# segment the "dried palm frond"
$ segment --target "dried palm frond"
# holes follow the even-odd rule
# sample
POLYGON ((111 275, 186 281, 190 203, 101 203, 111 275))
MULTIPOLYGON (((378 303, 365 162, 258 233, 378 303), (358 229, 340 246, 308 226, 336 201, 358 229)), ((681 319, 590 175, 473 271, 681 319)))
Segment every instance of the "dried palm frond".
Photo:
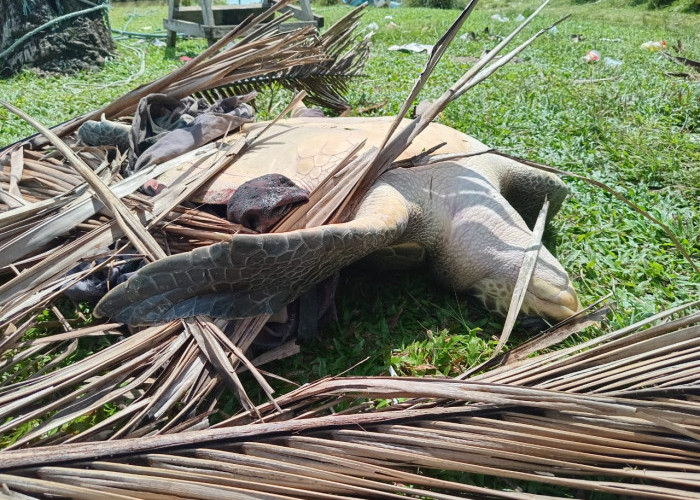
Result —
MULTIPOLYGON (((151 92, 165 92, 178 97, 258 75, 333 61, 341 67, 354 60, 352 43, 349 55, 342 53, 358 20, 355 12, 340 21, 340 28, 318 40, 308 28, 280 34, 274 28, 286 15, 268 24, 257 24, 264 16, 230 34, 185 67, 129 93, 98 111, 89 113, 0 152, 0 164, 8 163, 0 180, 4 200, 11 210, 0 213, 0 268, 7 278, 0 288, 0 324, 5 333, 0 340, 3 377, 0 383, 0 433, 5 443, 18 446, 39 440, 50 442, 75 439, 71 423, 111 404, 120 407, 113 415, 80 435, 80 439, 115 437, 170 429, 195 415, 206 415, 216 398, 203 403, 207 396, 220 390, 219 382, 226 381, 248 409, 251 405, 238 381, 235 366, 240 361, 256 374, 261 385, 268 393, 272 390, 243 355, 265 319, 255 319, 230 326, 224 334, 225 322, 216 324, 204 319, 177 323, 142 331, 109 347, 94 341, 96 352, 81 359, 76 340, 103 334, 112 339, 115 325, 87 326, 91 319, 79 316, 62 318, 63 333, 26 341, 44 328, 36 315, 47 308, 59 313, 53 302, 61 303, 65 289, 94 272, 112 268, 122 260, 144 256, 156 259, 168 252, 180 251, 222 240, 241 230, 239 226, 181 203, 204 182, 236 159, 253 139, 213 144, 122 180, 117 171, 122 158, 102 148, 79 147, 73 132, 80 123, 103 114, 112 119, 130 114, 140 98, 151 92), (190 175, 157 198, 147 198, 135 192, 144 181, 187 160, 209 171, 190 175), (105 250, 112 243, 123 252, 129 243, 119 241, 124 235, 140 249, 128 256, 105 250), (67 161, 45 144, 47 137, 66 153, 67 161), (100 214, 104 202, 109 204, 111 213, 122 214, 115 220, 100 214), (99 195, 103 201, 96 200, 84 182, 85 175, 99 195), (244 35, 229 50, 217 51, 235 37, 244 35), (78 272, 66 274, 81 262, 93 264, 78 272), (37 371, 35 365, 48 357, 50 362, 37 371), (146 222, 154 236, 138 229, 146 222), (99 184, 109 185, 113 195, 99 184), (134 226, 133 216, 142 221, 134 226)), ((267 16, 287 3, 281 1, 267 16)), ((360 44, 360 54, 367 44, 360 44)))
MULTIPOLYGON (((133 90, 101 108, 77 117, 53 128, 53 132, 61 138, 75 131, 86 120, 98 120, 103 114, 108 120, 132 115, 141 98, 151 93, 163 93, 178 98, 200 93, 205 94, 212 89, 234 86, 242 82, 244 88, 256 89, 255 80, 260 79, 263 86, 274 82, 276 74, 285 79, 294 75, 310 79, 309 88, 317 93, 315 98, 324 106, 323 96, 334 96, 328 103, 334 108, 347 106, 341 96, 348 79, 360 73, 368 51, 369 40, 356 40, 355 32, 362 9, 350 12, 319 37, 312 26, 288 31, 278 31, 279 25, 291 17, 291 13, 285 13, 268 22, 263 22, 288 5, 294 0, 273 1, 271 8, 254 18, 248 19, 210 47, 180 68, 157 80, 133 90)), ((40 136, 34 136, 33 149, 37 149, 47 142, 40 136)), ((0 150, 0 158, 4 156, 15 144, 0 150)))
MULTIPOLYGON (((15 173, 26 170, 29 186, 19 182, 19 200, 31 194, 36 201, 1 215, 0 264, 16 275, 0 287, 0 321, 7 331, 0 346, 7 359, 5 370, 14 374, 0 383, 0 433, 9 436, 8 447, 132 437, 207 426, 207 416, 215 408, 222 381, 234 392, 248 410, 254 410, 237 377, 236 368, 242 362, 271 398, 271 389, 243 354, 268 318, 253 318, 228 324, 199 318, 146 329, 64 366, 60 365, 75 351, 75 339, 113 333, 115 325, 85 326, 85 318, 68 318, 61 322, 65 333, 46 337, 39 343, 27 343, 27 335, 41 326, 33 315, 52 305, 70 285, 101 269, 111 269, 119 259, 133 258, 133 250, 119 239, 126 234, 142 255, 154 260, 165 254, 161 247, 177 251, 223 239, 240 229, 215 217, 199 215, 180 203, 212 176, 232 163, 258 136, 208 146, 120 181, 113 164, 121 161, 102 149, 79 149, 77 156, 65 151, 72 164, 62 162, 48 147, 32 152, 44 141, 36 139, 25 146, 10 148, 11 168, 8 184, 15 173), (144 181, 174 166, 189 163, 203 168, 203 172, 181 177, 180 182, 151 200, 134 193, 144 181), (118 217, 115 221, 98 214, 102 207, 82 185, 82 179, 71 167, 86 162, 98 171, 115 196, 101 188, 97 179, 89 182, 118 217), (74 422, 105 408, 106 404, 114 409, 110 416, 76 435, 74 422), (46 164, 57 167, 64 177, 28 175, 46 164), (37 373, 24 367, 43 355, 53 360, 37 373), (155 239, 138 228, 127 208, 154 232, 155 239), (81 261, 94 263, 78 273, 66 274, 81 261), (108 252, 107 259, 99 260, 108 245, 117 242, 118 252, 108 252), (45 199, 47 189, 58 197, 45 199), (38 180, 44 184, 40 189, 31 184, 38 180)), ((166 91, 179 96, 237 77, 292 60, 308 64, 321 57, 313 43, 310 54, 302 51, 306 31, 276 36, 267 24, 260 29, 240 28, 239 33, 250 33, 229 50, 215 54, 226 38, 191 63, 189 72, 178 71, 121 98, 97 112, 88 114, 53 130, 71 146, 76 140, 69 133, 77 124, 102 112, 113 118, 132 110, 137 98, 151 91, 166 91), (269 64, 261 62, 261 53, 271 57, 269 64)), ((295 210, 274 230, 279 231, 320 225, 340 216, 363 194, 362 187, 388 167, 411 138, 402 133, 383 149, 354 158, 354 150, 311 195, 312 202, 295 210)), ((487 60, 476 70, 470 71, 429 113, 434 115, 451 101, 450 94, 482 80, 504 63, 486 67, 487 60)), ((445 37, 427 64, 426 76, 473 8, 472 1, 445 37)), ((324 44, 338 51, 347 43, 347 38, 336 39, 324 37, 324 44)), ((433 118, 429 116, 417 119, 409 128, 415 135, 433 118)), ((60 148, 64 148, 57 136, 49 139, 60 148)), ((502 61, 521 51, 527 41, 502 61)), ((423 76, 415 91, 425 82, 423 76)), ((17 192, 16 186, 6 192, 17 192)))
POLYGON ((596 492, 614 498, 694 499, 700 485, 700 417, 698 371, 700 356, 700 315, 697 302, 664 314, 692 311, 672 321, 645 328, 664 315, 602 336, 585 345, 528 359, 520 365, 502 367, 469 380, 355 377, 318 380, 277 399, 278 411, 270 403, 205 430, 107 442, 79 444, 0 453, 0 480, 8 494, 56 492, 75 497, 110 494, 149 499, 159 495, 198 498, 227 495, 236 498, 513 498, 563 498, 596 492), (366 398, 394 399, 396 403, 377 411, 366 398), (670 352, 682 363, 668 363, 670 352), (464 481, 476 473, 479 483, 464 481))
POLYGON ((319 43, 329 58, 325 61, 300 65, 255 77, 243 79, 226 86, 215 87, 205 91, 197 92, 196 95, 212 101, 225 97, 245 94, 272 85, 278 85, 295 92, 306 91, 306 102, 341 112, 349 107, 343 96, 348 91, 348 84, 351 79, 360 75, 369 52, 370 37, 366 36, 359 42, 355 40, 355 31, 359 25, 359 19, 367 3, 360 8, 356 9, 335 24, 321 35, 315 43, 319 43))
MULTIPOLYGON (((27 450, 0 451, 0 494, 20 498, 51 494, 80 498, 394 498, 404 497, 435 498, 561 498, 584 492, 643 498, 692 498, 700 485, 700 385, 699 302, 675 310, 574 347, 527 358, 534 348, 543 349, 577 327, 568 324, 489 363, 498 367, 464 380, 377 378, 323 379, 253 408, 237 380, 237 363, 243 363, 269 392, 269 387, 242 353, 264 322, 264 317, 236 322, 232 328, 200 318, 148 328, 68 364, 79 339, 116 338, 118 324, 78 325, 84 318, 67 318, 52 304, 65 287, 93 270, 68 276, 64 273, 82 258, 93 258, 122 234, 122 225, 103 215, 75 172, 47 148, 39 155, 28 149, 12 157, 6 194, 20 206, 0 216, 4 260, 16 276, 0 288, 4 334, 0 342, 5 376, 0 385, 0 435, 13 436, 9 448, 43 445, 27 450), (209 428, 222 381, 238 394, 248 410, 209 428), (41 326, 32 315, 49 306, 65 332, 47 336, 27 333, 41 326), (26 169, 39 173, 50 163, 66 176, 37 175, 30 190, 11 180, 26 169), (76 421, 106 410, 114 412, 78 431, 76 421), (394 401, 381 410, 368 398, 394 401), (63 237, 70 224, 79 224, 72 238, 63 237), (648 325, 675 315, 673 321, 648 325), (464 480, 479 474, 479 482, 464 480), (37 202, 27 203, 30 192, 37 202)), ((188 179, 170 193, 150 200, 132 193, 152 172, 121 181, 105 167, 102 176, 166 248, 187 248, 232 234, 239 228, 214 216, 180 204, 202 179, 188 179)), ((292 213, 276 230, 316 225, 344 215, 362 190, 356 187, 390 166, 396 151, 411 138, 401 134, 380 151, 341 161, 334 174, 311 195, 313 202, 292 213)), ((234 160, 256 138, 208 146, 177 161, 202 164, 211 176, 234 160)), ((79 151, 77 160, 108 167, 111 161, 103 151, 79 151)), ((484 75, 475 72, 454 88, 456 94, 484 75)), ((109 266, 127 255, 112 255, 93 268, 109 266)), ((427 118, 417 118, 410 134, 420 129, 427 118)), ((157 256, 162 250, 145 246, 142 251, 157 256)))

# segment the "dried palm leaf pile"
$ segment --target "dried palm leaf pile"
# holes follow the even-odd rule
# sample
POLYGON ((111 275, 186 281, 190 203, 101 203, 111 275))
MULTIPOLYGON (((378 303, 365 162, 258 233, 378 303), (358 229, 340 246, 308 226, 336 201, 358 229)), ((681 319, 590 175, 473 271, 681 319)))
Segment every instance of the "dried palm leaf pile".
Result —
MULTIPOLYGON (((255 364, 294 353, 294 346, 285 345, 250 362, 244 355, 268 317, 226 322, 199 317, 141 329, 126 336, 121 324, 98 322, 75 306, 66 308, 65 290, 86 276, 137 256, 150 260, 226 239, 242 228, 186 203, 189 195, 244 153, 264 132, 235 141, 219 141, 123 179, 118 175, 123 159, 117 151, 79 146, 74 132, 88 119, 123 119, 133 114, 141 98, 156 91, 180 98, 195 94, 219 98, 232 84, 260 76, 302 74, 308 83, 299 86, 325 105, 342 108, 341 94, 328 85, 357 72, 367 44, 351 49, 355 12, 318 38, 303 30, 277 34, 274 21, 260 26, 257 18, 220 41, 184 67, 103 107, 50 130, 33 123, 42 134, 0 151, 0 267, 7 277, 0 287, 0 434, 8 445, 0 454, 0 497, 29 498, 46 494, 78 498, 558 498, 593 494, 647 498, 696 498, 700 487, 700 323, 699 302, 677 308, 577 346, 528 357, 601 318, 605 308, 554 329, 456 379, 352 378, 323 379, 276 398, 255 364), (152 199, 136 191, 145 181, 184 161, 206 167, 204 177, 187 177, 152 199), (209 421, 226 386, 238 396, 245 411, 212 426, 209 421), (271 401, 256 407, 248 398, 237 375, 249 369, 271 401), (312 78, 312 67, 325 63, 322 80, 312 78), (80 263, 90 263, 74 274, 66 274, 80 263)), ((449 44, 475 6, 472 1, 438 43, 382 147, 345 158, 311 196, 311 203, 294 210, 275 232, 346 220, 366 190, 447 104, 500 68, 546 30, 541 31, 495 62, 494 57, 539 13, 539 9, 400 133, 393 133, 449 44)), ((518 309, 517 290, 503 336, 505 342, 518 309)))
MULTIPOLYGON (((181 202, 234 159, 246 145, 238 142, 225 150, 218 143, 124 179, 118 174, 123 158, 112 148, 77 147, 76 129, 89 119, 114 119, 132 114, 142 97, 157 92, 180 98, 195 93, 219 96, 237 84, 247 91, 252 78, 303 76, 301 86, 326 105, 338 107, 343 80, 359 71, 367 50, 367 41, 355 42, 352 33, 360 13, 356 10, 318 38, 309 28, 281 34, 274 29, 287 15, 261 25, 258 18, 221 40, 182 69, 131 92, 102 109, 77 118, 4 151, 2 234, 0 244, 0 267, 16 275, 1 286, 3 336, 0 347, 3 354, 3 394, 11 399, 0 402, 2 418, 14 417, 2 427, 1 434, 41 418, 43 424, 13 444, 18 446, 91 412, 108 403, 136 397, 116 414, 115 437, 129 434, 143 425, 160 427, 167 421, 173 424, 192 411, 208 411, 197 407, 214 391, 220 391, 218 369, 249 406, 232 367, 231 350, 241 355, 249 343, 239 336, 255 337, 252 327, 243 324, 229 340, 213 322, 192 324, 185 333, 182 324, 150 328, 100 351, 98 344, 94 353, 64 368, 61 364, 78 350, 78 340, 93 336, 115 340, 122 334, 114 323, 79 328, 88 322, 77 306, 69 308, 78 316, 66 318, 54 302, 62 298, 66 289, 92 273, 118 265, 123 259, 146 256, 151 260, 175 252, 219 241, 240 230, 240 226, 181 202), (163 196, 152 198, 136 192, 145 180, 188 159, 208 169, 206 175, 189 176, 163 196), (60 337, 35 335, 54 323, 43 324, 37 314, 49 308, 59 320, 64 331, 60 337), (195 338, 206 342, 218 338, 204 356, 195 338), (47 141, 46 136, 63 137, 58 146, 64 157, 47 141), (120 250, 101 261, 107 248, 115 242, 120 250), (76 274, 66 274, 80 263, 94 263, 76 274), (228 50, 218 51, 236 37, 242 37, 228 50), (215 369, 206 356, 220 356, 215 369), (100 214, 106 205, 115 217, 100 214), (143 228, 145 222, 153 236, 143 228)), ((72 432, 57 431, 65 440, 72 432)))
POLYGON ((144 438, 64 445, 3 452, 0 473, 6 492, 39 493, 49 491, 76 498, 403 498, 566 498, 581 491, 607 493, 610 498, 696 498, 700 479, 700 411, 697 381, 699 313, 643 329, 649 324, 680 312, 679 308, 581 345, 503 366, 469 380, 392 378, 345 378, 320 380, 206 430, 155 435, 144 438), (366 398, 402 398, 383 411, 373 411, 366 398), (465 484, 472 473, 485 476, 479 483, 465 484), (346 409, 329 415, 328 410, 346 405, 346 409))

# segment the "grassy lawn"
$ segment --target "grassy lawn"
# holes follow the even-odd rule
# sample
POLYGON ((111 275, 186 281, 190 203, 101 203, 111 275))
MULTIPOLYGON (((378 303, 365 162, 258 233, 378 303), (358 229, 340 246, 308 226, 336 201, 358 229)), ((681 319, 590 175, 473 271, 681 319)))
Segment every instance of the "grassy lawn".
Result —
MULTIPOLYGON (((639 48, 644 41, 665 39, 670 46, 680 41, 688 58, 700 61, 699 15, 616 7, 607 2, 574 5, 557 0, 534 25, 531 31, 544 27, 569 11, 574 15, 554 32, 543 37, 513 63, 447 109, 440 120, 500 150, 591 177, 607 183, 666 223, 698 262, 700 240, 700 83, 664 75, 685 70, 662 56, 639 48), (623 64, 585 64, 581 58, 592 49, 623 64)), ((386 374, 392 366, 400 374, 456 374, 490 353, 503 321, 488 315, 468 299, 437 288, 424 275, 380 275, 352 269, 344 274, 338 302, 338 322, 330 326, 324 338, 304 347, 302 354, 266 369, 301 383, 344 370, 369 356, 352 374, 386 374)), ((660 229, 598 189, 570 179, 572 195, 548 232, 548 240, 571 275, 584 305, 612 292, 616 311, 600 328, 606 330, 635 322, 658 311, 698 297, 700 279, 660 229)), ((39 77, 30 71, 0 82, 0 95, 50 126, 108 102, 129 89, 153 79, 180 65, 180 55, 194 55, 205 47, 204 41, 180 41, 174 52, 141 40, 120 40, 118 53, 101 71, 68 77, 39 77)), ((378 24, 364 78, 355 80, 348 98, 355 108, 385 104, 369 114, 395 114, 428 56, 388 51, 389 46, 412 42, 433 43, 456 17, 458 11, 404 8, 398 9, 368 9, 361 24, 378 24)), ((472 16, 462 31, 475 33, 471 40, 456 39, 419 99, 432 99, 465 72, 478 56, 498 43, 491 38, 509 33, 515 23, 492 20, 495 13, 511 18, 533 11, 532 2, 486 1, 472 16)), ((161 27, 167 2, 115 3, 110 17, 113 28, 153 33, 161 27)), ((0 113, 0 147, 33 132, 2 109, 0 113)), ((344 6, 314 8, 330 24, 348 11, 344 6)), ((285 100, 285 94, 267 92, 260 97, 272 114, 285 100)), ((521 328, 514 340, 523 340, 528 333, 521 328)))

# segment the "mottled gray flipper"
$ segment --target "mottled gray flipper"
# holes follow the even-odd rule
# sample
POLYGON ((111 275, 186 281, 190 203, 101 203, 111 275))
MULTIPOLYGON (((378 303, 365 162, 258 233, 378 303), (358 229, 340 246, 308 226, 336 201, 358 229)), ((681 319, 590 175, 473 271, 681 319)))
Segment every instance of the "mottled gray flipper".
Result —
MULTIPOLYGON (((491 176, 500 192, 508 202, 520 215, 532 230, 545 198, 550 202, 547 219, 551 220, 559 210, 569 191, 566 185, 557 175, 525 165, 514 160, 497 155, 483 155, 483 159, 490 164, 487 168, 491 170, 491 176)), ((477 164, 481 160, 480 156, 475 158, 477 164)))
POLYGON ((221 243, 165 258, 146 266, 127 282, 114 288, 96 305, 95 314, 133 325, 158 323, 184 317, 203 315, 232 319, 274 312, 297 297, 311 286, 351 263, 393 242, 403 233, 408 221, 408 211, 404 199, 392 188, 384 186, 373 190, 363 204, 367 211, 351 222, 278 234, 236 235, 228 242, 221 243))
POLYGON ((106 120, 103 115, 100 121, 86 121, 79 129, 78 134, 82 142, 89 146, 115 146, 123 153, 127 152, 130 147, 130 136, 131 126, 123 123, 106 120))
POLYGON ((427 254, 425 247, 415 242, 408 242, 380 249, 362 260, 361 264, 365 266, 386 270, 399 271, 410 270, 422 267, 426 264, 427 254))

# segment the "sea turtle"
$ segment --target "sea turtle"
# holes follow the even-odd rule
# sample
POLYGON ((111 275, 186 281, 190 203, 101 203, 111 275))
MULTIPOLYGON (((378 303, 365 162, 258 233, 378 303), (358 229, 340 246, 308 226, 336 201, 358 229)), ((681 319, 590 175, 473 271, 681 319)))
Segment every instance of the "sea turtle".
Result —
MULTIPOLYGON (((550 202, 550 217, 557 212, 568 191, 558 177, 489 152, 422 166, 392 169, 381 176, 366 195, 351 221, 283 233, 233 235, 231 240, 165 258, 145 266, 126 282, 112 289, 96 306, 95 314, 133 325, 149 324, 197 315, 232 319, 276 312, 307 289, 351 263, 365 258, 385 268, 405 268, 427 262, 438 282, 457 292, 470 292, 480 298, 488 309, 504 315, 531 236, 531 228, 546 197, 550 202)), ((266 174, 283 174, 299 186, 311 191, 332 166, 354 145, 366 139, 367 147, 380 144, 391 118, 337 118, 307 117, 280 121, 250 150, 197 194, 197 202, 225 203, 242 183, 266 174)), ((527 292, 522 312, 557 322, 580 310, 578 298, 563 266, 543 247, 527 292)), ((441 153, 488 151, 483 143, 444 125, 431 124, 401 157, 407 158, 444 141, 441 153)), ((180 172, 174 171, 159 179, 166 184, 180 172)), ((243 127, 248 130, 263 126, 255 124, 243 127)))

